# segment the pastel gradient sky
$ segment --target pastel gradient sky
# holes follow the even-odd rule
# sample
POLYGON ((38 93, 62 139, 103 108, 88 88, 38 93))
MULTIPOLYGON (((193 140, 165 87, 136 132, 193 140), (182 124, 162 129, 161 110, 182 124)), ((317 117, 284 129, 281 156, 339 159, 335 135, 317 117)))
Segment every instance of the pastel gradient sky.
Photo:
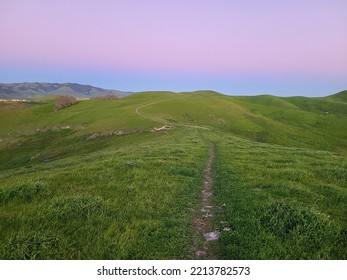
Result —
POLYGON ((347 0, 159 0, 4 0, 0 0, 0 82, 75 82, 108 88, 132 91, 159 90, 188 91, 202 89, 211 89, 227 94, 259 94, 321 96, 347 89, 347 0))

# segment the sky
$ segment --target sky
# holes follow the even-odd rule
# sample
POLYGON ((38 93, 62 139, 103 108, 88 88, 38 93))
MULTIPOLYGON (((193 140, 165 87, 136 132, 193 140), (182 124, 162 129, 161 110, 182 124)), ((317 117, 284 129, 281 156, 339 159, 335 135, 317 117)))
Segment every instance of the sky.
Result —
POLYGON ((208 89, 231 95, 271 94, 281 96, 303 95, 308 96, 323 96, 335 93, 347 88, 347 0, 167 0, 0 0, 0 82, 73 82, 126 91, 166 90, 185 91, 208 89))

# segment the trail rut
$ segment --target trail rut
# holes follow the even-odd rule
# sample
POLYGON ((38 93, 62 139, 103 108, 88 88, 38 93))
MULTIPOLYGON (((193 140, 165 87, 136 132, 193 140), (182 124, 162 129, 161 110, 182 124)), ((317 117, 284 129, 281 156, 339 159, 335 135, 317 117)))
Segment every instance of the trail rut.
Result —
POLYGON ((197 248, 195 252, 195 257, 198 259, 217 259, 216 255, 210 250, 209 242, 218 239, 220 234, 218 231, 213 231, 212 225, 214 214, 214 207, 212 204, 213 187, 214 183, 212 171, 212 166, 216 156, 216 148, 215 144, 210 143, 210 148, 209 157, 206 163, 204 171, 204 181, 201 192, 201 202, 200 209, 195 209, 195 219, 193 220, 193 224, 195 228, 196 234, 197 244, 197 248))
MULTIPOLYGON (((195 242, 196 246, 195 257, 197 259, 217 259, 217 257, 210 249, 210 242, 219 239, 220 232, 213 229, 214 206, 212 204, 213 187, 214 183, 212 171, 212 166, 216 156, 216 145, 210 142, 201 135, 204 140, 208 143, 210 148, 209 152, 209 156, 204 169, 204 181, 201 192, 201 202, 199 208, 193 210, 194 215, 193 224, 195 228, 195 242)), ((166 121, 161 119, 145 115, 140 111, 142 108, 159 103, 174 100, 158 100, 143 104, 139 106, 135 109, 136 114, 144 118, 163 124, 168 125, 166 121)), ((210 130, 215 128, 207 126, 202 126, 180 123, 175 123, 172 125, 179 127, 186 127, 194 129, 199 129, 210 130)))

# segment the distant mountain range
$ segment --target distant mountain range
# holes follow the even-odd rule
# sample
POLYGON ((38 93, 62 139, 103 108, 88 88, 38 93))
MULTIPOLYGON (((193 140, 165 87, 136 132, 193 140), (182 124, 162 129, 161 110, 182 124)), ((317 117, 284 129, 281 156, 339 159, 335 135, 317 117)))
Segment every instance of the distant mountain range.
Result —
POLYGON ((87 85, 83 85, 75 83, 40 83, 36 82, 32 83, 25 82, 23 83, 14 83, 8 84, 4 83, 0 83, 0 99, 33 99, 39 97, 49 96, 66 95, 72 96, 76 98, 90 98, 101 97, 107 95, 113 95, 119 97, 125 96, 131 94, 130 92, 125 92, 116 90, 112 90, 104 89, 87 85))

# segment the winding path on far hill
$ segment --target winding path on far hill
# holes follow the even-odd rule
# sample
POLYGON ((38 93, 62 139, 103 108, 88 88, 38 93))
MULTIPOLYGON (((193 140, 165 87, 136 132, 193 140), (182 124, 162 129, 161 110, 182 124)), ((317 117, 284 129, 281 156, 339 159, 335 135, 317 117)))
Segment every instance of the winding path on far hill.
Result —
POLYGON ((164 124, 166 123, 165 121, 158 119, 147 116, 141 113, 140 110, 141 109, 147 106, 153 105, 159 103, 172 100, 173 99, 168 99, 170 100, 158 100, 143 104, 139 106, 135 109, 136 114, 137 114, 142 117, 146 119, 150 120, 164 124))
MULTIPOLYGON (((147 116, 140 112, 140 108, 141 109, 145 107, 153 105, 158 103, 171 101, 176 99, 178 98, 171 98, 173 99, 163 100, 158 100, 146 103, 139 106, 135 109, 136 114, 137 114, 142 117, 149 120, 161 123, 162 124, 167 124, 169 123, 161 119, 148 116, 147 116)), ((192 128, 209 130, 214 128, 211 127, 205 126, 192 125, 190 124, 178 123, 173 123, 169 125, 171 125, 183 127, 187 127, 192 128)))
MULTIPOLYGON (((217 259, 217 257, 210 249, 209 242, 219 238, 220 232, 218 231, 213 231, 214 206, 212 204, 213 189, 214 183, 212 168, 216 155, 216 145, 205 138, 201 134, 201 138, 206 142, 209 147, 209 156, 206 162, 204 170, 204 179, 201 191, 201 202, 198 208, 193 209, 193 225, 195 229, 195 243, 196 245, 195 258, 200 259, 217 259)), ((174 100, 174 99, 164 100, 158 100, 146 103, 139 106, 135 110, 138 115, 146 119, 168 125, 168 124, 165 120, 147 116, 140 112, 142 108, 163 102, 174 100)), ((209 130, 215 128, 202 126, 178 123, 174 123, 175 126, 209 130)))

